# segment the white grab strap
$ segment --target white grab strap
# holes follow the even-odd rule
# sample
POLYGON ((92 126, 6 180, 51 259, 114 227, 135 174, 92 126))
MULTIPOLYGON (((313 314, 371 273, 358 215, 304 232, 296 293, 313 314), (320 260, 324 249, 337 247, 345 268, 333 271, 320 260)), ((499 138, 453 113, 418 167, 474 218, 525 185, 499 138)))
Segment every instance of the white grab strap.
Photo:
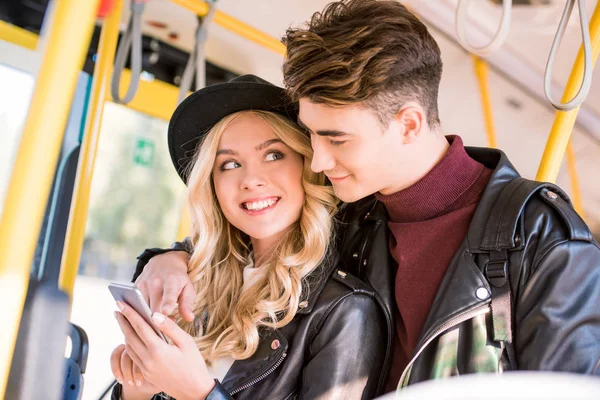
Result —
POLYGON ((466 29, 468 22, 468 8, 471 0, 458 0, 457 10, 455 24, 456 32, 459 43, 468 51, 479 56, 484 56, 494 51, 502 46, 509 32, 511 23, 511 18, 512 0, 504 0, 501 22, 492 40, 487 45, 480 47, 475 47, 470 44, 467 38, 466 29))
POLYGON ((566 103, 557 102, 553 99, 551 91, 552 87, 552 70, 557 52, 565 31, 576 0, 567 0, 564 11, 559 24, 549 55, 544 76, 544 88, 545 96, 555 109, 562 111, 569 111, 578 107, 584 102, 591 87, 593 70, 592 49, 589 29, 588 25, 589 23, 587 15, 586 4, 584 0, 578 1, 581 32, 582 36, 584 53, 584 72, 581 85, 576 95, 571 100, 566 103))

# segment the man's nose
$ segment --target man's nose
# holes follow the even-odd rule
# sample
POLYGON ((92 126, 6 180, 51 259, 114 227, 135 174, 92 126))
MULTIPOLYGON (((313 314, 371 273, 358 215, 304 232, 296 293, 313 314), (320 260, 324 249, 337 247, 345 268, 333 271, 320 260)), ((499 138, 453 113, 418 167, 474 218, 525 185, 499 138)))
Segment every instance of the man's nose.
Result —
POLYGON ((313 140, 311 142, 313 150, 313 157, 311 163, 311 168, 315 173, 319 173, 324 171, 333 170, 336 164, 334 159, 324 144, 320 143, 321 141, 317 138, 312 138, 313 140))

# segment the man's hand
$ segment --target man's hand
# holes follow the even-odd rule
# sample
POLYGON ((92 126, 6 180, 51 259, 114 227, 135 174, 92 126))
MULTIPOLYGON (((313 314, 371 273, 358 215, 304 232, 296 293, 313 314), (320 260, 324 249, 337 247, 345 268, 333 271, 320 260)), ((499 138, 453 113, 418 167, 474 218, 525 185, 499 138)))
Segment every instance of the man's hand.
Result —
POLYGON ((173 314, 178 304, 179 308, 179 313, 184 320, 190 322, 194 320, 193 306, 196 296, 196 292, 187 274, 187 267, 189 259, 189 254, 184 251, 171 251, 151 258, 136 281, 135 284, 141 291, 153 312, 157 312, 167 315, 173 314))

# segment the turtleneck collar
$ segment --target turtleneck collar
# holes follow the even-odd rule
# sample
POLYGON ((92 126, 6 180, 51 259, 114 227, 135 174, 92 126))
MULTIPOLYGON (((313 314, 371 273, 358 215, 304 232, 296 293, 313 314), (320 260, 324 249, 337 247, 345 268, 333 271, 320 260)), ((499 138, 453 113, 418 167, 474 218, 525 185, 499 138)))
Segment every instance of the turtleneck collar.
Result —
POLYGON ((450 147, 444 156, 424 177, 411 186, 398 192, 387 195, 376 193, 376 198, 384 203, 389 214, 392 222, 411 222, 424 221, 448 213, 465 206, 465 198, 470 188, 485 170, 483 165, 469 157, 464 148, 462 140, 459 136, 447 136, 450 147))

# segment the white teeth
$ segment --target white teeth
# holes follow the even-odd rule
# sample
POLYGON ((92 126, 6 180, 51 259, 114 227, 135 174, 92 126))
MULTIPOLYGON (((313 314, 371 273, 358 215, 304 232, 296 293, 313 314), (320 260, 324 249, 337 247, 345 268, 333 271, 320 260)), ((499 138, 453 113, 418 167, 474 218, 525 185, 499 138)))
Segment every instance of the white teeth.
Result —
POLYGON ((264 200, 256 202, 249 203, 245 203, 245 207, 249 210, 261 210, 270 206, 276 203, 277 200, 273 199, 267 199, 269 200, 264 200))

